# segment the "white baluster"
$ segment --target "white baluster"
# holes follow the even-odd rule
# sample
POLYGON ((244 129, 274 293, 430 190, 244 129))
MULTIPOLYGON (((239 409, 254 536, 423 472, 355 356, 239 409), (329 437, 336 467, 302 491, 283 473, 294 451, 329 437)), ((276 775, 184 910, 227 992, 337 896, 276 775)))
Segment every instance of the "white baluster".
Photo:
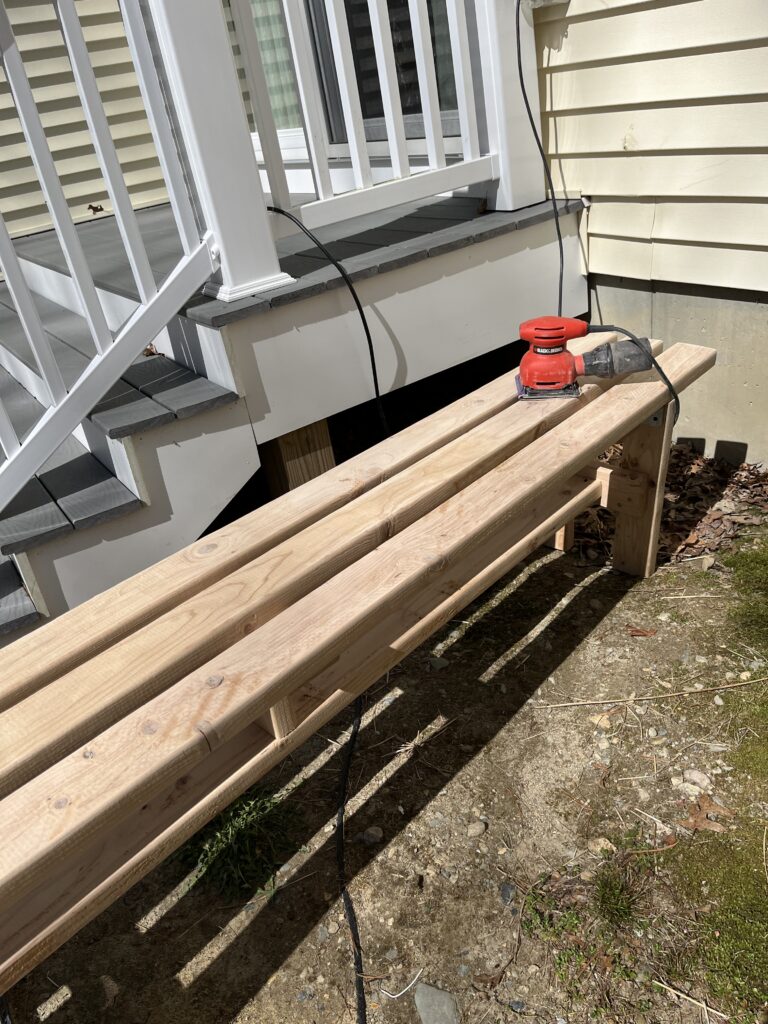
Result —
POLYGON ((427 4, 427 0, 409 0, 409 9, 417 72, 429 163, 431 168, 440 168, 446 165, 444 141, 433 50, 427 4))
MULTIPOLYGON (((480 153, 474 90, 469 47, 469 40, 464 0, 446 0, 446 7, 449 29, 460 126, 462 135, 463 153, 465 160, 475 159, 480 153)), ((507 57, 511 66, 513 55, 511 50, 507 57)), ((513 0, 508 0, 511 7, 513 0)))
POLYGON ((410 169, 396 65, 387 0, 367 0, 370 17, 390 154, 395 178, 409 177, 410 169))
POLYGON ((0 46, 5 74, 15 102, 17 112, 46 203, 80 302, 82 311, 91 332, 97 351, 104 353, 112 343, 112 336, 97 294, 63 190, 4 3, 0 2, 0 46))
POLYGON ((147 303, 157 290, 153 273, 151 268, 106 116, 80 22, 73 0, 56 0, 56 8, 82 106, 116 220, 141 301, 147 303))
POLYGON ((244 67, 261 149, 267 172, 273 204, 283 208, 291 208, 291 199, 282 154, 269 95, 268 86, 256 32, 250 0, 230 0, 236 35, 241 49, 244 67))
POLYGON ((356 185, 358 189, 368 188, 373 184, 365 134, 364 125, 358 88, 344 0, 325 0, 332 47, 334 56, 348 143, 356 185))

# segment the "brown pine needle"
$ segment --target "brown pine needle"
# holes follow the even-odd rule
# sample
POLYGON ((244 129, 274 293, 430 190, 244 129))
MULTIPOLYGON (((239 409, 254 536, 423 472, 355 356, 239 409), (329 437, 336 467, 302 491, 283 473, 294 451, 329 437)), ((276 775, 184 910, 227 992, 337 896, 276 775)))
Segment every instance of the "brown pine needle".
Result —
POLYGON ((731 689, 741 688, 768 681, 768 676, 759 678, 698 689, 690 689, 636 697, 578 701, 541 705, 532 704, 533 710, 543 710, 584 706, 590 706, 626 704, 663 700, 678 697, 695 695, 731 689))

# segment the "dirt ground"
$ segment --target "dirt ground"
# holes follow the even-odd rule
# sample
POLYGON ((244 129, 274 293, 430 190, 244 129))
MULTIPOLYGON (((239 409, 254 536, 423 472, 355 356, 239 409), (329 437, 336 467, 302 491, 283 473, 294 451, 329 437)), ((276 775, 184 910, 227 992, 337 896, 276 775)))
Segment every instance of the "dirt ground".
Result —
MULTIPOLYGON (((541 550, 370 692, 352 769, 347 834, 348 875, 362 934, 370 1024, 497 1024, 527 1020, 557 1024, 603 1020, 665 1023, 723 1019, 717 994, 684 972, 698 922, 717 893, 685 894, 675 868, 693 851, 736 834, 746 816, 768 822, 768 804, 757 805, 748 770, 733 767, 732 754, 744 737, 734 725, 743 702, 753 700, 768 669, 755 651, 740 641, 726 617, 734 599, 732 573, 717 563, 706 572, 670 565, 643 583, 616 574, 598 558, 541 550), (451 994, 441 1012, 415 1005, 424 984, 451 994), (681 999, 671 989, 708 1002, 709 1009, 681 999), (602 705, 551 707, 563 703, 600 700, 602 705), (699 829, 678 824, 699 813, 699 829), (678 691, 695 689, 702 694, 673 697, 678 691)), ((248 899, 228 899, 202 883, 188 889, 189 862, 177 857, 156 871, 19 985, 10 997, 15 1022, 144 1024, 346 1024, 355 1020, 350 941, 338 895, 333 845, 341 749, 352 716, 346 713, 272 774, 260 789, 278 793, 285 816, 285 859, 271 893, 259 885, 248 899)))

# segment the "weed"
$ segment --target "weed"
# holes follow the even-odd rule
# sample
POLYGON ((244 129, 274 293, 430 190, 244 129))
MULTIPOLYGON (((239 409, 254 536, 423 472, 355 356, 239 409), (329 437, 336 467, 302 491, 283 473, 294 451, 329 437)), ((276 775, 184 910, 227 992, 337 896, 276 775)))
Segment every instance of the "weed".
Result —
POLYGON ((627 925, 635 918, 641 893, 637 878, 632 874, 628 868, 617 863, 606 863, 600 869, 595 879, 592 900, 596 915, 607 924, 616 927, 627 925))
POLYGON ((181 855, 184 861, 194 866, 196 883, 204 877, 216 888, 225 894, 233 895, 257 891, 266 887, 272 879, 277 868, 294 850, 289 834, 292 816, 284 804, 270 795, 254 789, 236 801, 182 848, 181 855))

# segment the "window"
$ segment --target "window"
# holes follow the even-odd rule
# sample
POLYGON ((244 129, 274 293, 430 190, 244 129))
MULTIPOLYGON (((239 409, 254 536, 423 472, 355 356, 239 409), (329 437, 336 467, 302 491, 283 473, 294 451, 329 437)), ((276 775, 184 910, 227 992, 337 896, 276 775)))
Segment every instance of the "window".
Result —
MULTIPOLYGON (((254 16, 274 113, 278 128, 298 128, 302 123, 288 39, 282 12, 281 0, 251 0, 254 16)), ((346 9, 366 134, 369 141, 387 140, 367 0, 345 0, 346 9)), ((388 0, 388 5, 406 133, 409 139, 424 138, 424 128, 407 0, 388 0)), ((346 143, 346 134, 327 21, 324 0, 306 0, 309 20, 314 39, 317 68, 323 94, 330 141, 336 144, 346 143)), ((429 0, 428 7, 444 136, 456 136, 460 134, 445 0, 429 0)))

